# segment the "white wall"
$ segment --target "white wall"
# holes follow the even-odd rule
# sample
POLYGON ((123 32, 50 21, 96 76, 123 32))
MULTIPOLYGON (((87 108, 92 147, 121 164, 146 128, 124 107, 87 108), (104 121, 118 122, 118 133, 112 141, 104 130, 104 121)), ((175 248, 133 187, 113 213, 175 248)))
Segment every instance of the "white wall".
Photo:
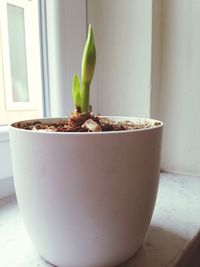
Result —
POLYGON ((94 80, 91 92, 92 96, 92 103, 96 111, 103 115, 108 115, 149 116, 150 112, 150 104, 151 56, 151 14, 152 10, 151 1, 147 0, 88 0, 88 22, 92 24, 94 29, 96 47, 97 49, 97 61, 94 80), (97 97, 94 97, 94 92, 97 97))
POLYGON ((97 51, 97 64, 93 86, 98 98, 92 100, 97 110, 102 114, 108 114, 157 117, 164 121, 164 129, 162 159, 161 168, 167 171, 187 174, 200 175, 200 125, 199 121, 200 105, 200 0, 154 0, 150 1, 140 0, 88 0, 88 22, 92 24, 94 28, 97 51))
POLYGON ((162 26, 162 1, 158 0, 152 0, 152 42, 151 69, 151 92, 150 103, 151 101, 150 108, 150 114, 152 118, 159 118, 160 104, 161 79, 161 66, 162 46, 161 42, 162 26))
POLYGON ((163 0, 162 13, 162 57, 161 59, 162 65, 160 109, 160 118, 165 122, 163 145, 162 165, 165 170, 174 172, 200 175, 200 86, 200 0, 163 0))
POLYGON ((0 129, 0 199, 6 196, 14 193, 14 185, 12 177, 12 172, 11 159, 9 142, 8 127, 4 126, 1 126, 0 129))

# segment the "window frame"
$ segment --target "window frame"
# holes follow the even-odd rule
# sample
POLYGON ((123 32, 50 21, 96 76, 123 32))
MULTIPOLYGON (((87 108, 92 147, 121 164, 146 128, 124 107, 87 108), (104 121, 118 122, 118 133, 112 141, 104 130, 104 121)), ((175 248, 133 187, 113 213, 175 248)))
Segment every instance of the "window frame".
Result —
MULTIPOLYGON (((62 116, 61 109, 65 110, 67 101, 71 101, 71 78, 74 72, 79 70, 83 46, 85 42, 87 25, 87 0, 80 0, 76 1, 72 0, 63 1, 51 0, 26 0, 29 1, 37 1, 39 8, 40 32, 40 38, 41 44, 40 48, 41 52, 41 70, 44 106, 44 116, 55 116, 57 115, 62 116), (50 32, 52 23, 48 25, 48 21, 47 18, 51 16, 53 12, 57 12, 59 10, 64 13, 65 11, 68 16, 60 18, 57 13, 54 17, 56 25, 61 26, 61 32, 63 29, 67 38, 64 39, 65 43, 61 46, 66 49, 61 51, 65 54, 63 56, 55 53, 57 48, 61 45, 62 39, 58 39, 56 44, 50 32), (60 80, 61 77, 52 77, 53 72, 52 63, 55 69, 58 67, 58 70, 66 73, 67 81, 67 86, 66 84, 66 79, 60 80), (65 103, 60 100, 64 98, 67 99, 65 103), (74 19, 75 17, 78 23, 74 24, 74 19), (66 68, 67 63, 71 67, 67 69, 66 68), (58 101, 59 107, 54 103, 58 101), (73 32, 78 33, 76 36, 73 32), (73 46, 74 42, 77 46, 73 46), (71 49, 75 51, 72 53, 71 49), (51 47, 54 51, 52 52, 51 47)), ((5 172, 0 167, 0 189, 3 188, 0 192, 0 199, 15 192, 14 189, 12 174, 11 158, 9 140, 9 129, 8 125, 0 125, 0 164, 4 164, 5 172)))
POLYGON ((37 85, 34 75, 33 66, 32 62, 36 61, 32 52, 34 48, 33 49, 32 32, 34 31, 33 27, 33 23, 31 21, 33 17, 31 13, 32 5, 32 1, 16 0, 3 0, 1 3, 0 15, 1 17, 1 29, 2 37, 1 35, 2 47, 2 53, 3 65, 4 79, 5 95, 6 109, 10 111, 21 110, 33 110, 37 108, 35 98, 34 89, 37 85), (7 5, 9 4, 18 7, 22 8, 24 12, 24 18, 25 36, 26 36, 25 40, 26 54, 27 72, 28 88, 29 100, 26 102, 14 102, 13 99, 12 87, 11 70, 10 58, 9 43, 8 28, 7 5))
MULTIPOLYGON (((0 14, 1 20, 1 47, 3 68, 3 87, 8 89, 4 91, 6 110, 9 111, 30 111, 36 108, 34 96, 33 94, 30 94, 30 101, 26 103, 22 102, 17 103, 9 100, 13 98, 12 97, 10 62, 8 42, 8 35, 7 28, 8 30, 7 19, 7 12, 6 7, 7 3, 24 8, 24 21, 26 32, 26 48, 29 47, 26 51, 27 63, 27 72, 29 72, 28 85, 29 91, 33 90, 34 86, 38 86, 41 91, 42 83, 42 76, 40 68, 37 73, 37 77, 30 75, 31 71, 31 60, 33 60, 33 55, 32 51, 33 47, 31 45, 32 41, 31 32, 26 29, 30 26, 30 21, 33 17, 31 13, 36 11, 40 17, 38 9, 40 2, 39 0, 2 0, 0 4, 1 4, 0 14), (37 82, 35 81, 37 78, 37 82)), ((0 166, 1 164, 0 173, 0 199, 9 195, 15 193, 14 186, 12 170, 11 154, 10 150, 9 133, 9 126, 5 124, 0 126, 0 166)), ((38 23, 34 21, 35 23, 33 31, 36 31, 36 27, 38 27, 38 23)), ((39 38, 37 41, 39 45, 34 49, 40 50, 39 38)), ((40 55, 37 54, 37 59, 40 63, 40 55)), ((40 112, 43 113, 42 107, 40 112)), ((42 94, 40 97, 42 102, 42 94)), ((34 25, 33 21, 31 24, 34 25)))

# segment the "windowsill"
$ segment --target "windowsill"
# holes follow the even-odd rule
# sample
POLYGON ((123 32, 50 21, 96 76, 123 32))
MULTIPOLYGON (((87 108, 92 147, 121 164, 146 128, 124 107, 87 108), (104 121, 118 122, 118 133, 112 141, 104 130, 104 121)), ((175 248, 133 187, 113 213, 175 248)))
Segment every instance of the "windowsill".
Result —
MULTIPOLYGON (((172 267, 200 266, 200 260, 195 266, 194 261, 198 253, 195 253, 200 246, 200 183, 200 177, 181 176, 162 173, 161 178, 156 205, 153 216, 146 238, 142 247, 131 260, 119 266, 130 267, 136 266, 143 267, 172 267)), ((13 196, 0 201, 0 252, 1 250, 0 266, 4 266, 11 267, 15 266, 20 267, 24 266, 29 267, 38 266, 42 267, 53 266, 41 259, 35 250, 23 224, 21 217, 19 213, 15 197, 13 196)))

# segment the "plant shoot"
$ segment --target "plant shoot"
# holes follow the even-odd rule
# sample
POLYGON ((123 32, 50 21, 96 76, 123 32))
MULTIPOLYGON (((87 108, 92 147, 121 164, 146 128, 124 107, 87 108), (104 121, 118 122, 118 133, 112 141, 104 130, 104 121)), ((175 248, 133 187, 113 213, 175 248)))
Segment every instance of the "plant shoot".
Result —
POLYGON ((73 100, 76 110, 80 111, 82 113, 89 113, 90 111, 89 103, 90 91, 90 86, 93 76, 95 67, 96 59, 96 52, 93 33, 91 24, 89 25, 87 38, 85 46, 83 53, 82 62, 81 79, 81 83, 77 74, 74 75, 73 79, 72 88, 72 92, 73 100))

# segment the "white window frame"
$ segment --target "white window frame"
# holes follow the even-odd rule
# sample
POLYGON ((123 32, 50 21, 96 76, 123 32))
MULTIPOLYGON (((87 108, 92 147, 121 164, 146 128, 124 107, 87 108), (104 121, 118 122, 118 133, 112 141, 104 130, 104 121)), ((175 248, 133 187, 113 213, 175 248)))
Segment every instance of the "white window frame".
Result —
POLYGON ((33 51, 32 31, 34 31, 33 27, 31 10, 32 6, 32 2, 27 0, 28 1, 20 0, 1 0, 0 5, 0 13, 1 21, 2 29, 1 27, 2 37, 2 47, 4 76, 5 78, 4 83, 4 87, 6 88, 5 92, 6 108, 8 110, 32 110, 36 109, 36 105, 34 89, 37 85, 35 78, 33 74, 34 73, 33 68, 34 64, 31 63, 35 61, 32 51, 33 51), (24 15, 25 37, 26 35, 25 42, 26 51, 27 71, 28 87, 29 101, 25 102, 14 102, 13 100, 11 72, 10 60, 9 43, 8 29, 7 10, 7 3, 21 8, 24 10, 24 15))
MULTIPOLYGON (((66 111, 67 101, 71 102, 71 78, 75 72, 79 71, 82 52, 86 36, 87 20, 86 18, 87 0, 67 0, 63 1, 53 0, 27 0, 27 2, 32 1, 39 1, 41 11, 43 16, 47 16, 47 19, 41 18, 42 26, 41 24, 42 54, 42 61, 43 85, 45 93, 44 100, 45 98, 45 113, 49 116, 63 115, 62 112, 66 111), (55 17, 55 22, 56 27, 59 27, 60 31, 59 38, 55 38, 55 27, 52 31, 51 27, 54 23, 50 20, 55 17), (65 79, 61 79, 59 75, 54 75, 55 71, 66 73, 65 79), (61 19, 58 12, 65 12, 61 19), (65 35, 64 44, 63 41, 63 34, 65 35), (47 32, 45 32, 45 27, 47 27, 47 32), (76 23, 74 23, 74 19, 76 19, 76 23), (65 101, 61 102, 63 98, 65 101)), ((3 168, 0 167, 0 199, 15 192, 12 177, 12 171, 10 151, 9 140, 8 126, 0 126, 0 164, 3 168)), ((67 112, 69 112, 72 107, 67 106, 67 112)), ((15 0, 3 0, 9 2, 15 2, 15 0)), ((21 0, 16 0, 20 4, 21 0)))

